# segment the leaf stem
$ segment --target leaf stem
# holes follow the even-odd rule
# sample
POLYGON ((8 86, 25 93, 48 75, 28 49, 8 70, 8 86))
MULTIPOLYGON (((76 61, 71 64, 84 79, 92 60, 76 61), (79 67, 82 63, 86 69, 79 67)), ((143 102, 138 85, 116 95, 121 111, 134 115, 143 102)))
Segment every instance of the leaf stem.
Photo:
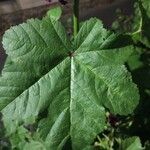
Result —
POLYGON ((73 28, 74 38, 76 36, 79 30, 79 0, 73 0, 73 28))

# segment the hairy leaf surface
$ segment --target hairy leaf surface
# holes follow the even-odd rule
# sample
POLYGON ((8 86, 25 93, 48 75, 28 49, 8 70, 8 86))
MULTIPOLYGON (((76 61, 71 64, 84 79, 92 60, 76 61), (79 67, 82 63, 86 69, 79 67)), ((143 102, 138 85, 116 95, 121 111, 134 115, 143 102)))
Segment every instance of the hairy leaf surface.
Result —
POLYGON ((15 27, 13 27, 5 33, 3 40, 4 47, 8 56, 0 80, 0 107, 3 114, 3 119, 5 127, 7 131, 7 135, 11 137, 19 132, 23 127, 29 131, 22 135, 20 141, 24 143, 28 138, 28 142, 24 144, 26 149, 35 145, 44 149, 62 149, 67 141, 70 139, 73 150, 93 149, 92 145, 97 134, 103 131, 106 125, 106 119, 105 114, 107 110, 115 114, 126 115, 132 113, 138 103, 138 91, 135 85, 132 81, 131 76, 124 65, 134 50, 134 47, 130 46, 123 47, 117 46, 112 49, 110 48, 113 44, 115 35, 110 35, 110 32, 106 31, 99 20, 94 18, 84 23, 72 45, 68 39, 63 28, 57 19, 47 17, 42 20, 30 20, 25 23, 15 27), (34 131, 30 128, 34 123, 37 127, 34 131))

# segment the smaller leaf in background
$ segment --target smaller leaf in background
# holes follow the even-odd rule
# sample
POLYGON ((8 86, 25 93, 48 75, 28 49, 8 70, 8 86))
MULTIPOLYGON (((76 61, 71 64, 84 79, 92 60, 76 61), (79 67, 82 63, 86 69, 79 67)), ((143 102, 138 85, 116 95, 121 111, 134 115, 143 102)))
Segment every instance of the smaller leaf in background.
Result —
POLYGON ((144 49, 140 48, 137 48, 136 46, 135 50, 129 58, 127 63, 130 70, 131 71, 132 71, 139 68, 144 66, 144 64, 141 59, 141 55, 144 53, 144 49))
POLYGON ((128 138, 122 141, 121 148, 121 150, 143 150, 141 142, 139 138, 140 137, 131 137, 129 138, 128 138))
POLYGON ((54 20, 59 20, 62 14, 62 12, 61 7, 58 7, 50 9, 47 13, 47 16, 54 20))
POLYGON ((148 0, 139 0, 138 2, 137 0, 134 6, 135 10, 134 15, 128 16, 124 14, 120 11, 122 10, 117 10, 117 18, 112 24, 112 29, 118 33, 124 33, 130 35, 133 39, 135 44, 139 42, 146 46, 146 47, 150 48, 150 27, 149 29, 150 21, 150 14, 149 16, 150 8, 150 1, 148 0))
POLYGON ((139 3, 137 2, 135 2, 134 7, 134 13, 132 17, 131 24, 130 23, 131 27, 132 30, 130 31, 135 32, 141 32, 141 28, 140 30, 142 23, 142 19, 141 12, 139 7, 139 3))
POLYGON ((140 0, 136 6, 135 11, 134 19, 133 24, 134 29, 136 29, 136 31, 132 33, 133 39, 138 42, 139 41, 145 45, 146 47, 150 48, 150 27, 149 29, 150 21, 150 14, 149 16, 150 8, 150 1, 148 0, 140 0))
POLYGON ((150 16, 149 14, 150 10, 150 6, 149 8, 150 4, 150 1, 148 0, 142 0, 142 1, 139 5, 141 11, 142 17, 142 23, 141 34, 142 32, 141 38, 141 42, 145 45, 150 48, 150 27, 149 29, 150 21, 150 16))

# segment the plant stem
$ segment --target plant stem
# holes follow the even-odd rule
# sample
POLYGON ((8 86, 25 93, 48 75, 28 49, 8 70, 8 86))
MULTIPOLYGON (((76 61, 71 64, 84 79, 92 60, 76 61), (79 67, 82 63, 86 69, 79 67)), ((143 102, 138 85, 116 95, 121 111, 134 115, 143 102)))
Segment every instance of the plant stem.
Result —
POLYGON ((76 36, 79 30, 79 0, 73 0, 73 28, 74 38, 76 36))

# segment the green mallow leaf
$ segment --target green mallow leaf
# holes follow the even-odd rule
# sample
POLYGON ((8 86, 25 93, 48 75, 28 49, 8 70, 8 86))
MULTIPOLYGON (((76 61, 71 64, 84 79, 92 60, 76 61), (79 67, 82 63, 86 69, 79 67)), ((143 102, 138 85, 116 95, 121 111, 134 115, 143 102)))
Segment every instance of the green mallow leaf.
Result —
POLYGON ((102 25, 101 21, 95 18, 89 20, 84 23, 72 44, 67 37, 63 27, 56 19, 46 17, 40 21, 36 19, 27 20, 27 22, 11 28, 5 34, 3 38, 3 45, 8 55, 0 80, 0 106, 3 117, 4 125, 7 131, 7 136, 11 138, 17 137, 21 137, 20 142, 17 138, 15 145, 24 145, 24 149, 47 149, 53 149, 51 150, 62 149, 70 141, 72 149, 76 150, 89 149, 93 149, 93 144, 97 134, 103 131, 106 126, 106 109, 112 113, 122 115, 127 115, 132 113, 138 104, 139 97, 137 87, 132 81, 131 76, 124 65, 134 50, 133 46, 119 47, 119 37, 117 44, 113 44, 115 35, 105 30, 102 25), (33 131, 33 125, 36 126, 33 131), (25 133, 18 136, 19 133, 25 133))
POLYGON ((141 142, 139 137, 131 137, 129 138, 128 138, 124 140, 123 141, 121 145, 121 150, 143 150, 141 142))

